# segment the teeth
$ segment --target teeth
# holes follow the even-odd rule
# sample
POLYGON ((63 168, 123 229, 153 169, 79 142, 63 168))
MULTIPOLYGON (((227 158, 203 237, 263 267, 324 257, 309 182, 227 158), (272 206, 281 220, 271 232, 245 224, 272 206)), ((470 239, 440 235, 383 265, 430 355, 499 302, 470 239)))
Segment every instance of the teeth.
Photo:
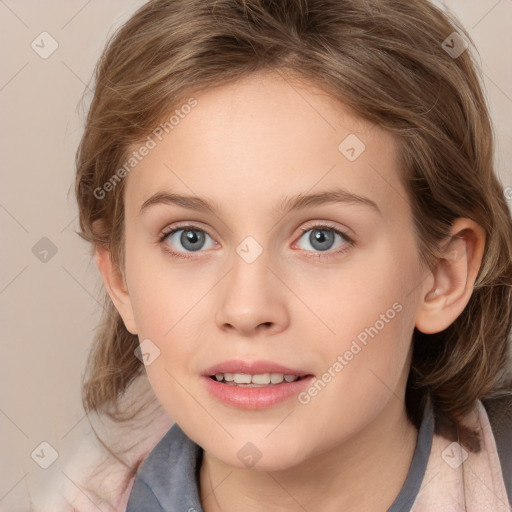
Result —
POLYGON ((228 373, 217 373, 214 378, 220 382, 232 383, 232 385, 237 385, 242 384, 249 385, 253 384, 260 385, 279 384, 283 382, 292 382, 297 380, 300 378, 295 375, 286 375, 278 373, 270 373, 250 375, 251 374, 235 373, 236 374, 228 373))
POLYGON ((264 374, 249 376, 252 383, 254 384, 267 385, 271 383, 271 376, 269 373, 265 373, 267 374, 264 374))
POLYGON ((273 373, 270 375, 271 383, 274 384, 278 384, 282 382, 283 382, 284 376, 285 375, 277 373, 273 373))
POLYGON ((250 384, 251 382, 251 375, 245 374, 235 373, 234 376, 234 382, 238 384, 250 384))

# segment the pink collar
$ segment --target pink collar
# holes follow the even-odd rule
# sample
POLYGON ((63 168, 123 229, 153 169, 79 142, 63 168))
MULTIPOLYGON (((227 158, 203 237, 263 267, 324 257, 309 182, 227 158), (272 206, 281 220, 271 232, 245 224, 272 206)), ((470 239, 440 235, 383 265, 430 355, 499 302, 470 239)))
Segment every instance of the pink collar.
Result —
POLYGON ((476 408, 464 418, 463 423, 481 431, 481 451, 477 453, 468 452, 456 442, 451 442, 438 434, 434 434, 428 462, 422 485, 410 512, 510 512, 506 490, 496 445, 487 413, 482 403, 478 400, 476 408))

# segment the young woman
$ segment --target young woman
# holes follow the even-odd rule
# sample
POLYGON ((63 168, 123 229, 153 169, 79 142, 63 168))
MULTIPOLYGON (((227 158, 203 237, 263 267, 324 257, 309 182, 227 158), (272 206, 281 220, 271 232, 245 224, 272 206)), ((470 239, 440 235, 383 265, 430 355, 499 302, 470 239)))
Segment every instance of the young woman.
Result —
MULTIPOLYGON (((469 37, 456 22, 426 0, 241 0, 152 0, 145 5, 113 36, 97 66, 95 91, 77 158, 77 195, 82 236, 92 244, 107 293, 105 321, 97 336, 84 385, 85 410, 115 417, 124 412, 117 402, 133 383, 147 378, 160 405, 176 423, 152 450, 131 463, 124 488, 113 501, 115 510, 144 511, 444 511, 506 511, 511 497, 506 468, 511 458, 505 427, 510 381, 508 350, 511 325, 512 222, 502 188, 493 169, 493 142, 489 116, 469 47, 469 37)), ((153 423, 148 420, 141 435, 152 436, 153 423)))

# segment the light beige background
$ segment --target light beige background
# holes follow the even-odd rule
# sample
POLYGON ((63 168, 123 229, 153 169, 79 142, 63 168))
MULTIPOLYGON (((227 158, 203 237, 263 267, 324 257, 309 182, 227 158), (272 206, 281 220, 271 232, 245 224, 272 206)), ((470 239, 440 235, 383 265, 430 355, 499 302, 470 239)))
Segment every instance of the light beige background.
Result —
MULTIPOLYGON (((0 507, 8 511, 27 506, 27 490, 59 469, 60 463, 71 456, 74 444, 88 428, 80 402, 80 377, 99 314, 100 281, 86 245, 74 232, 77 226, 77 211, 73 196, 74 156, 85 116, 76 109, 107 36, 143 2, 139 0, 90 0, 46 1, 0 0, 0 46, 1 50, 0 91, 1 122, 0 153, 1 162, 0 217, 2 236, 0 276, 1 337, 0 438, 2 442, 0 476, 0 507), (44 471, 31 459, 31 452, 43 441, 48 441, 57 451, 60 459, 50 468, 44 471), (31 47, 31 42, 44 31, 49 32, 60 46, 48 59, 42 59, 31 47), (42 237, 49 238, 58 252, 46 262, 41 262, 31 250, 42 237)), ((512 41, 512 0, 446 0, 445 4, 457 14, 469 31, 479 49, 487 94, 496 127, 498 168, 504 186, 512 186, 511 158, 512 154, 512 68, 510 60, 512 41)))

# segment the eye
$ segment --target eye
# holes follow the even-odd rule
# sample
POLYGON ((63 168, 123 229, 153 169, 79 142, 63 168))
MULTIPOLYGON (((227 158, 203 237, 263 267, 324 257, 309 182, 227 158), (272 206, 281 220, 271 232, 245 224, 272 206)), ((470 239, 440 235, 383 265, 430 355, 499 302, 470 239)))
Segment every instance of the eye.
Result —
MULTIPOLYGON (((306 247, 298 247, 309 252, 315 252, 308 257, 328 258, 347 252, 355 244, 353 239, 345 233, 331 226, 325 225, 315 225, 301 230, 302 234, 297 243, 304 239, 306 242, 306 247), (308 232, 310 236, 306 236, 308 232), (307 243, 311 248, 307 247, 307 243)), ((218 245, 211 237, 208 233, 196 226, 190 225, 172 227, 165 231, 160 235, 159 240, 162 245, 163 249, 173 256, 181 258, 191 258, 190 254, 196 252, 201 252, 202 249, 208 249, 218 245)))
POLYGON ((165 246, 170 246, 173 250, 167 248, 165 249, 175 255, 180 256, 180 254, 190 252, 197 252, 204 248, 208 249, 216 245, 212 238, 204 231, 194 226, 179 226, 162 233, 160 240, 165 246), (210 245, 208 245, 208 239, 210 240, 210 245), (180 250, 184 247, 184 251, 180 250))
POLYGON ((316 225, 302 230, 302 235, 299 239, 299 243, 303 238, 306 242, 306 247, 302 247, 303 249, 308 250, 319 251, 320 253, 330 251, 328 255, 315 254, 314 257, 325 257, 340 254, 346 252, 350 247, 354 245, 354 240, 345 233, 331 226, 323 225, 316 225), (331 251, 334 249, 340 249, 338 250, 331 251))

